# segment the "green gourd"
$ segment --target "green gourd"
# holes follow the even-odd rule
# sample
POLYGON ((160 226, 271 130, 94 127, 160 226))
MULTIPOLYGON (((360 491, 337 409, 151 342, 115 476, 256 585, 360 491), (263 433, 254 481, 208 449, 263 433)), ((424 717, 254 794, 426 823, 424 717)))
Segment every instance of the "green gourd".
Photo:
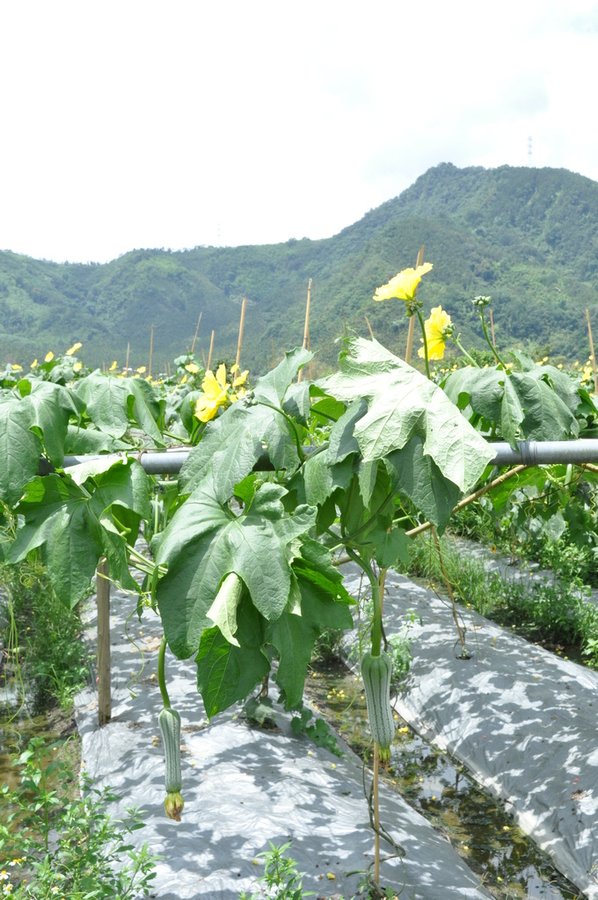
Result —
POLYGON ((181 791, 182 785, 180 755, 180 737, 181 721, 179 713, 173 708, 163 708, 159 715, 159 724, 165 755, 165 786, 168 794, 181 791))
POLYGON ((395 732, 395 727, 390 700, 390 693, 392 670, 392 658, 383 650, 378 656, 368 652, 364 655, 361 661, 361 672, 365 688, 367 708, 371 734, 374 741, 378 746, 381 759, 388 759, 390 755, 390 748, 395 732))

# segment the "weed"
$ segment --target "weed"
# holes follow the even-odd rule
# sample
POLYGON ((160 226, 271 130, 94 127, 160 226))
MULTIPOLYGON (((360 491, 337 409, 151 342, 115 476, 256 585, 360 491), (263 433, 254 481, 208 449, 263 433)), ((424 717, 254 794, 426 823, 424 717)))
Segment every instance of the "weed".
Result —
POLYGON ((291 846, 290 842, 278 846, 270 842, 269 845, 270 849, 257 856, 256 860, 263 860, 264 866, 264 872, 259 881, 256 892, 249 894, 242 892, 238 900, 267 900, 272 897, 278 900, 301 900, 305 897, 314 896, 312 891, 305 892, 302 886, 303 874, 298 871, 297 862, 291 857, 286 854, 291 846))
POLYGON ((33 559, 16 565, 0 564, 0 583, 3 587, 6 611, 3 638, 12 671, 19 675, 19 680, 26 685, 20 688, 29 694, 34 712, 39 712, 56 704, 67 710, 72 707, 74 695, 87 681, 89 673, 86 649, 80 639, 81 623, 78 611, 65 608, 57 599, 42 565, 33 559))
POLYGON ((75 776, 63 762, 46 761, 48 748, 42 739, 34 738, 16 762, 21 777, 18 788, 11 790, 5 784, 1 790, 3 816, 0 822, 0 852, 5 860, 0 873, 2 894, 19 898, 85 900, 93 898, 118 898, 124 900, 147 896, 153 879, 155 859, 145 844, 138 850, 130 843, 130 833, 144 826, 138 813, 131 808, 123 820, 113 821, 106 812, 106 804, 118 799, 110 789, 96 790, 87 779, 83 779, 82 794, 74 798, 70 796, 69 784, 75 776))
MULTIPOLYGON (((466 557, 444 540, 442 552, 446 571, 456 597, 462 603, 503 626, 514 626, 527 638, 557 648, 568 645, 584 657, 588 666, 598 668, 598 642, 595 637, 598 632, 598 607, 588 602, 584 590, 574 583, 534 581, 526 582, 507 580, 494 573, 488 573, 479 561, 466 557)), ((427 538, 414 542, 410 563, 411 571, 438 583, 439 591, 443 588, 440 568, 434 546, 427 538)))

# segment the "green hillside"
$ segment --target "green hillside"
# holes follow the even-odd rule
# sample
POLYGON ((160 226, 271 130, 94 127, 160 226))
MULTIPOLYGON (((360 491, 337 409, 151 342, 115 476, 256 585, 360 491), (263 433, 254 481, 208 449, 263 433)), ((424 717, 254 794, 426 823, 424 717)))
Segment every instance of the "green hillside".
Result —
POLYGON ((203 313, 197 352, 206 354, 212 329, 216 331, 215 349, 217 357, 234 354, 242 297, 248 298, 243 362, 256 370, 266 368, 284 350, 301 342, 307 281, 313 279, 311 341, 323 368, 336 357, 335 339, 347 328, 367 334, 366 315, 378 337, 396 352, 403 349, 407 323, 401 302, 372 303, 373 290, 403 267, 414 264, 421 243, 435 270, 422 282, 421 295, 427 306, 443 304, 468 343, 480 343, 470 301, 477 294, 492 295, 497 338, 503 346, 514 344, 571 359, 588 356, 583 312, 586 306, 598 313, 598 183, 566 170, 504 167, 490 170, 441 164, 425 173, 405 192, 368 213, 358 222, 325 241, 291 240, 283 244, 229 248, 198 247, 190 251, 136 250, 104 265, 58 264, 0 252, 0 355, 3 360, 27 362, 51 349, 59 353, 76 340, 84 342, 83 356, 88 363, 123 362, 128 341, 134 366, 147 361, 150 329, 154 325, 154 370, 190 347, 198 316, 203 313))

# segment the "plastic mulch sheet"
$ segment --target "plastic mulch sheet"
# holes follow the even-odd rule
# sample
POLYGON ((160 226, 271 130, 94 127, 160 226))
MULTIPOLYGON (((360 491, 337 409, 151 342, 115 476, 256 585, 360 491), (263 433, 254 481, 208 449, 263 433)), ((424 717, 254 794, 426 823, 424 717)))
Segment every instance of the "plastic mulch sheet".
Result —
MULTIPOLYGON (((256 854, 268 849, 268 843, 293 842, 290 851, 304 875, 304 888, 321 897, 350 898, 357 893, 362 873, 371 862, 373 838, 364 793, 362 763, 347 749, 342 759, 290 733, 286 716, 279 714, 280 726, 275 732, 251 727, 239 715, 238 709, 219 716, 208 725, 196 687, 193 664, 168 659, 168 678, 172 704, 182 714, 183 768, 185 807, 181 823, 172 822, 163 813, 164 767, 157 720, 161 702, 155 675, 160 630, 158 618, 148 611, 140 625, 134 614, 134 600, 116 591, 112 600, 113 717, 101 730, 97 725, 97 701, 93 689, 80 693, 76 706, 77 723, 82 739, 83 766, 97 786, 112 786, 122 798, 110 812, 118 816, 133 804, 141 810, 147 826, 132 835, 137 844, 146 841, 160 857, 153 896, 166 900, 190 898, 237 898, 241 890, 252 891, 262 868, 254 864, 256 854)), ((449 900, 453 898, 484 898, 490 896, 447 841, 397 795, 382 790, 382 821, 406 853, 382 864, 382 883, 400 889, 401 900, 449 900)), ((88 626, 90 640, 96 639, 93 619, 88 626)))
MULTIPOLYGON (((450 603, 396 573, 388 573, 385 618, 389 637, 397 630, 410 610, 409 636, 413 657, 409 674, 395 708, 419 733, 463 762, 480 782, 504 800, 521 828, 547 852, 558 869, 592 900, 598 899, 598 673, 532 645, 474 613, 460 611, 471 659, 462 659, 450 603)), ((347 587, 355 593, 359 587, 359 575, 347 571, 347 587)))

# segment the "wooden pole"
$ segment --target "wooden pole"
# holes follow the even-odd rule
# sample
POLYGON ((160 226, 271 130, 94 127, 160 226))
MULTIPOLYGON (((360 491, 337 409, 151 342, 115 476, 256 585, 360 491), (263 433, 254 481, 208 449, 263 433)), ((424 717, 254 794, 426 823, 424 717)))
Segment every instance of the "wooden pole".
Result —
POLYGON ((111 658, 110 635, 110 582, 108 576, 107 560, 103 556, 98 563, 96 583, 97 621, 97 667, 98 689, 98 723, 101 728, 111 720, 111 658))
POLYGON ((371 339, 374 340, 374 336, 373 329, 372 330, 371 324, 367 316, 365 316, 365 319, 371 339))
MULTIPOLYGON (((303 338, 302 345, 303 349, 309 349, 310 340, 309 329, 310 316, 311 298, 312 279, 310 277, 308 281, 307 291, 303 338)), ((300 368, 297 378, 298 383, 302 381, 303 375, 303 370, 300 368)))
POLYGON ((210 343, 206 368, 208 371, 211 367, 211 363, 213 354, 214 342, 215 331, 213 329, 211 332, 210 343))
POLYGON ((238 336, 236 356, 235 362, 238 367, 240 364, 241 350, 242 346, 244 331, 245 317, 247 301, 247 297, 244 296, 242 302, 238 336))
POLYGON ((152 371, 153 354, 154 342, 154 325, 152 324, 150 328, 150 343, 149 348, 148 371, 148 376, 151 377, 152 371))
POLYGON ((201 311, 198 318, 196 327, 191 347, 190 352, 192 354, 194 354, 197 340, 199 333, 199 329, 203 313, 203 311, 201 311))
MULTIPOLYGON (((415 314, 409 317, 407 340, 405 355, 405 362, 410 363, 413 350, 413 345, 415 322, 415 314)), ((418 252, 416 262, 416 268, 424 263, 425 245, 421 245, 418 252)))
POLYGON ((127 345, 125 364, 125 372, 128 371, 129 367, 130 355, 130 342, 128 342, 127 345))
POLYGON ((593 339, 592 332, 589 308, 586 308, 586 315, 588 334, 590 349, 590 359, 593 371, 594 389, 594 393, 598 394, 598 370, 593 339))

